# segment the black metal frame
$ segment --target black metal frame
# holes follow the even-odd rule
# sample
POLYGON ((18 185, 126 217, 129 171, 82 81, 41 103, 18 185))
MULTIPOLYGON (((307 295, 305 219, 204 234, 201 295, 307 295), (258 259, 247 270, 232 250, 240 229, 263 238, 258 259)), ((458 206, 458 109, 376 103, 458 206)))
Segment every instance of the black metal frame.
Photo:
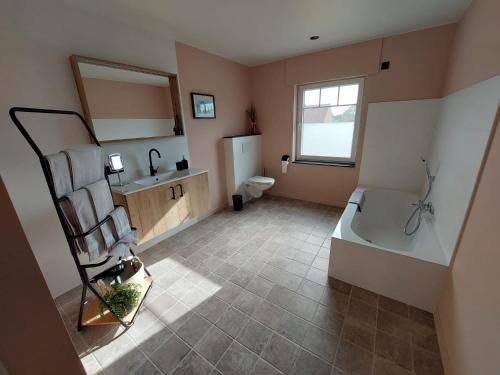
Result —
MULTIPOLYGON (((69 115, 78 117, 86 129, 93 142, 98 146, 100 146, 99 142, 82 115, 77 112, 73 111, 33 108, 21 107, 13 107, 8 111, 11 119, 38 157, 48 186, 51 197, 53 202, 78 271, 83 284, 77 328, 79 331, 84 327, 82 324, 82 317, 86 300, 87 288, 91 290, 96 297, 113 313, 110 307, 100 294, 92 284, 105 277, 107 277, 106 272, 117 265, 115 265, 92 277, 89 277, 87 269, 99 267, 105 264, 114 257, 108 255, 106 259, 98 263, 81 264, 78 254, 77 240, 92 233, 109 220, 112 216, 108 216, 84 233, 74 234, 72 230, 67 223, 60 205, 61 200, 57 198, 54 185, 50 171, 49 165, 45 156, 21 123, 16 114, 17 112, 26 113, 54 114, 59 115, 69 115)), ((152 282, 146 292, 130 322, 126 322, 119 318, 115 314, 116 319, 126 328, 130 327, 133 323, 138 312, 152 285, 152 282)), ((151 275, 144 265, 145 272, 149 277, 151 275)), ((105 176, 109 186, 108 174, 105 172, 105 176)), ((130 253, 135 256, 134 252, 129 248, 130 253)))

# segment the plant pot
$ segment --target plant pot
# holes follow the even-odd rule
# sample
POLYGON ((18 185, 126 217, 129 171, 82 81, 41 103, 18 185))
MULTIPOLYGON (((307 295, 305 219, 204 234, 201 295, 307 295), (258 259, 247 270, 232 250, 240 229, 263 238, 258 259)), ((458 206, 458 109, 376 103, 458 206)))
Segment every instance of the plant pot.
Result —
POLYGON ((142 286, 144 281, 145 276, 144 265, 138 257, 134 257, 127 266, 125 272, 121 275, 122 283, 132 283, 137 284, 142 286))

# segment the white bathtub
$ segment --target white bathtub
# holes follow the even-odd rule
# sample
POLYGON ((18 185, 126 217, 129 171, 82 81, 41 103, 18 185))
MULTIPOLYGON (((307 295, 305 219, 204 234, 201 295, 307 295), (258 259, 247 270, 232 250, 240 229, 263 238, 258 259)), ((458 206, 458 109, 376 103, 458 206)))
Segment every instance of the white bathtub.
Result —
POLYGON ((358 212, 355 204, 348 204, 332 236, 329 269, 329 275, 352 284, 401 301, 428 311, 434 311, 446 275, 449 262, 441 248, 432 224, 427 220, 423 220, 419 230, 412 236, 406 236, 403 231, 404 225, 412 211, 411 203, 416 201, 419 197, 400 191, 357 187, 356 191, 362 191, 366 197, 361 212, 358 212))

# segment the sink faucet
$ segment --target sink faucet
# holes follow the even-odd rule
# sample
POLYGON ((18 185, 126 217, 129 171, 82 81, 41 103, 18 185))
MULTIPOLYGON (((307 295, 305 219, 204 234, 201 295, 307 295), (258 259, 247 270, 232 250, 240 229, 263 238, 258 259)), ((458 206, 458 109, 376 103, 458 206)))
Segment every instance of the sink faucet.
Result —
POLYGON ((149 164, 150 174, 151 176, 155 176, 157 172, 159 167, 155 168, 153 167, 152 160, 152 152, 156 152, 157 156, 160 158, 161 158, 161 154, 160 153, 157 149, 153 148, 149 150, 149 164))

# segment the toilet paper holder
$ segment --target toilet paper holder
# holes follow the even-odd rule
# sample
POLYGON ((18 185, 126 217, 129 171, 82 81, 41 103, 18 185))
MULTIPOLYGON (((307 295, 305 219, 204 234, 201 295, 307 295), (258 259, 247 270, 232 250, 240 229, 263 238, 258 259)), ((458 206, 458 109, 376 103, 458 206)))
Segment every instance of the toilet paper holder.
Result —
POLYGON ((286 174, 287 172, 287 168, 289 163, 289 159, 290 159, 289 155, 284 154, 281 158, 281 169, 283 174, 286 174))

